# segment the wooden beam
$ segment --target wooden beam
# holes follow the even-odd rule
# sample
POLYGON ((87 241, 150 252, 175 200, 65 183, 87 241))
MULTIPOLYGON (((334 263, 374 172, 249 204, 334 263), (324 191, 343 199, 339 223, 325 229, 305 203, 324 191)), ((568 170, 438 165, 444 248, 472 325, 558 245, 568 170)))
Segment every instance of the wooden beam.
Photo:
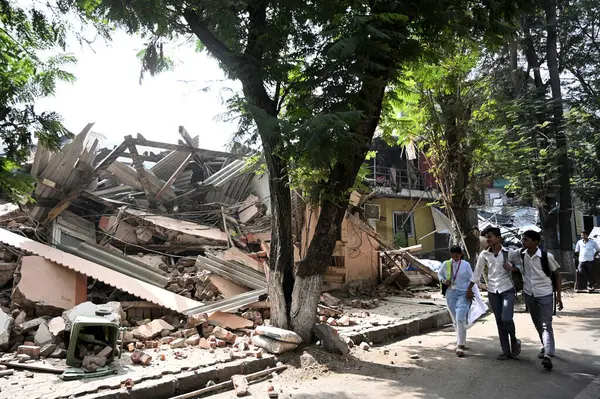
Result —
POLYGON ((132 137, 127 135, 125 139, 128 144, 129 152, 132 158, 132 162, 137 174, 138 179, 142 186, 144 192, 151 208, 157 208, 157 204, 155 196, 152 193, 149 180, 145 174, 145 170, 143 165, 143 161, 139 157, 137 150, 136 145, 132 143, 132 137))
POLYGON ((133 139, 132 142, 133 144, 138 145, 157 148, 167 149, 167 150, 187 152, 194 153, 201 153, 208 156, 217 157, 233 158, 238 159, 242 157, 236 154, 235 154, 198 148, 191 148, 188 146, 166 143, 148 140, 142 136, 138 134, 137 138, 133 139))
POLYGON ((124 141, 119 146, 112 150, 110 154, 98 164, 90 174, 85 178, 81 179, 77 185, 50 211, 43 223, 45 224, 51 222, 70 206, 71 202, 87 189, 87 188, 94 179, 98 177, 101 171, 106 169, 111 164, 122 154, 127 147, 127 143, 124 141))
POLYGON ((170 187, 171 187, 173 183, 177 178, 185 169, 189 163, 193 155, 189 154, 186 158, 172 175, 165 183, 161 188, 156 195, 156 199, 160 199, 165 191, 170 187))

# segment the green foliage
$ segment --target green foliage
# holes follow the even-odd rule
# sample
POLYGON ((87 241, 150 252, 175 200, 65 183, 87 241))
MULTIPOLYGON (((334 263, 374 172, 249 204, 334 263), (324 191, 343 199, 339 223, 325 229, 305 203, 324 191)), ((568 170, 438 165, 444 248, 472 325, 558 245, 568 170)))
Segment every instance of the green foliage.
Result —
MULTIPOLYGON (((272 150, 289 164, 284 178, 290 180, 290 186, 302 189, 309 199, 318 202, 347 194, 347 186, 342 189, 331 179, 335 170, 345 168, 351 176, 359 173, 358 165, 368 151, 370 139, 377 125, 385 86, 396 79, 403 64, 421 57, 431 59, 448 40, 447 33, 466 35, 474 34, 497 38, 505 29, 505 16, 515 12, 514 2, 431 0, 424 7, 421 1, 331 1, 323 2, 290 0, 278 1, 239 0, 182 2, 170 0, 122 3, 109 0, 79 0, 74 3, 85 15, 95 20, 105 20, 150 38, 151 46, 144 52, 142 72, 157 73, 172 67, 160 44, 178 35, 194 34, 198 39, 195 50, 208 52, 217 59, 228 76, 244 83, 244 94, 229 97, 228 104, 240 123, 240 136, 251 142, 277 137, 278 144, 272 150)), ((391 125, 383 130, 395 129, 391 125)))
POLYGON ((447 206, 469 207, 479 198, 482 187, 493 178, 501 176, 496 161, 497 147, 487 120, 491 115, 493 104, 489 99, 489 80, 480 64, 481 52, 477 43, 457 39, 453 46, 448 46, 436 62, 417 62, 406 68, 401 84, 388 96, 382 128, 384 135, 399 137, 398 144, 407 147, 416 146, 426 154, 430 169, 440 188, 447 206))
POLYGON ((64 38, 65 34, 62 24, 49 19, 40 11, 34 8, 27 10, 14 5, 7 0, 0 0, 0 141, 3 145, 4 154, 0 159, 0 188, 7 195, 15 199, 27 193, 31 186, 31 180, 15 172, 18 167, 29 154, 33 136, 37 138, 38 143, 49 148, 56 148, 61 138, 70 135, 61 122, 60 116, 53 112, 36 112, 34 105, 37 98, 54 94, 57 81, 74 81, 74 76, 62 68, 76 61, 72 56, 61 53, 45 58, 39 56, 43 50, 64 49, 64 38))

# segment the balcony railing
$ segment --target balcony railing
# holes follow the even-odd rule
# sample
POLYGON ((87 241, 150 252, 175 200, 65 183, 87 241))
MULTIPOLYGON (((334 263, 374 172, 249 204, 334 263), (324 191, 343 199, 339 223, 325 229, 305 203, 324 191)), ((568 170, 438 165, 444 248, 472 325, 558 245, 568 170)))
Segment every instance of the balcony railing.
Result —
POLYGON ((377 167, 369 166, 369 172, 366 177, 366 184, 374 189, 383 188, 390 189, 395 192, 401 192, 402 189, 417 190, 424 190, 436 188, 436 185, 432 175, 427 172, 422 172, 412 167, 407 169, 391 168, 377 167))

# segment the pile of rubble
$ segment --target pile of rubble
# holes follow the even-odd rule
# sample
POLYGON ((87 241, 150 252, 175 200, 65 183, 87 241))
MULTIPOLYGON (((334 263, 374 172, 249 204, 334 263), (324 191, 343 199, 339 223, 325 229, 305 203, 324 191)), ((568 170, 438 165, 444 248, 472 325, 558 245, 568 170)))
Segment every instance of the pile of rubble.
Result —
POLYGON ((168 357, 185 358, 184 348, 213 351, 217 348, 230 347, 231 358, 260 357, 265 350, 275 353, 295 348, 300 342, 297 335, 282 342, 282 332, 268 326, 269 310, 265 265, 268 260, 270 237, 268 179, 255 173, 256 166, 248 160, 256 154, 245 148, 237 148, 231 153, 198 149, 198 137, 193 138, 181 127, 179 144, 161 143, 128 136, 114 150, 101 148, 98 137, 89 126, 55 153, 39 145, 26 170, 36 181, 32 205, 1 204, 0 209, 0 351, 4 353, 0 363, 32 369, 40 366, 30 364, 39 359, 58 359, 87 373, 106 371, 108 365, 126 353, 134 364, 147 365, 168 357))
MULTIPOLYGON (((144 367, 172 359, 185 359, 193 351, 227 351, 231 359, 261 358, 265 352, 277 354, 295 349, 302 341, 298 334, 270 326, 270 305, 267 294, 268 264, 271 236, 268 178, 254 173, 257 166, 248 161, 256 154, 242 147, 230 153, 198 149, 198 137, 193 138, 181 127, 179 144, 162 143, 130 136, 112 150, 101 147, 90 125, 56 153, 39 146, 27 170, 36 181, 33 206, 6 204, 0 206, 0 350, 4 353, 0 360, 3 366, 61 374, 62 379, 86 378, 114 373, 111 363, 127 361, 144 367), (59 359, 61 366, 50 367, 39 364, 39 359, 59 359)), ((319 304, 316 334, 322 344, 334 352, 346 355, 352 343, 340 338, 334 327, 347 327, 368 316, 368 312, 348 313, 342 305, 364 310, 379 306, 378 297, 395 289, 434 282, 435 274, 406 251, 384 251, 383 285, 365 297, 349 289, 351 298, 344 302, 326 293, 319 304), (405 268, 409 264, 419 268, 413 275, 405 268)), ((301 242, 304 221, 300 211, 293 221, 295 242, 301 242)))

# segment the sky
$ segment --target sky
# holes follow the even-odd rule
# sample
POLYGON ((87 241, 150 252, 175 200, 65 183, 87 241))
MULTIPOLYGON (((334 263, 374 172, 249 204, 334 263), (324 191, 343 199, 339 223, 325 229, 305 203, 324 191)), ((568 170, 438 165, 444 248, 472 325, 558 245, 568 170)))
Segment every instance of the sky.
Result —
POLYGON ((76 76, 76 83, 58 83, 55 96, 41 99, 36 104, 37 111, 54 111, 62 115, 64 124, 72 133, 78 133, 90 122, 96 122, 92 130, 106 137, 105 147, 111 147, 120 143, 125 135, 141 133, 149 140, 176 143, 179 138, 178 127, 183 125, 191 136, 200 135, 200 148, 222 150, 229 141, 236 128, 236 122, 216 122, 215 118, 227 111, 222 98, 230 93, 222 88, 238 88, 239 84, 225 78, 216 61, 205 54, 195 53, 192 43, 174 43, 166 54, 171 55, 176 64, 174 70, 152 77, 147 73, 140 86, 139 77, 141 64, 135 55, 143 48, 144 39, 123 32, 116 32, 110 43, 98 38, 90 45, 81 46, 72 34, 68 39, 69 47, 67 51, 78 59, 76 65, 65 68, 76 76))

